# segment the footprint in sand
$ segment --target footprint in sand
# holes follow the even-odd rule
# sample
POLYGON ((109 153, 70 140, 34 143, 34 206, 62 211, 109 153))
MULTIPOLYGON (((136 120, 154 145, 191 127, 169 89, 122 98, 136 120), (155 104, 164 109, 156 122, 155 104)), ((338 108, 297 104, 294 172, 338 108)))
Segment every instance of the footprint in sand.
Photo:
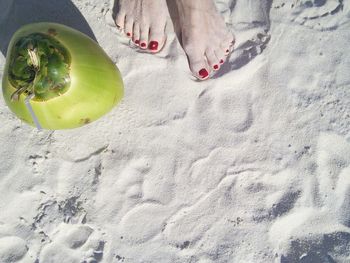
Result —
POLYGON ((232 177, 225 178, 217 185, 218 186, 201 197, 192 205, 187 207, 181 208, 167 220, 166 225, 163 231, 164 238, 171 244, 180 249, 184 249, 190 247, 195 243, 202 239, 203 235, 216 224, 221 224, 220 220, 223 218, 228 211, 227 208, 231 200, 230 195, 236 179, 232 177))
POLYGON ((136 199, 142 198, 143 194, 142 187, 145 175, 150 168, 147 160, 140 159, 132 162, 128 165, 125 168, 120 175, 118 179, 115 184, 116 188, 119 193, 124 194, 127 198, 136 199))
POLYGON ((270 235, 274 240, 271 241, 279 243, 279 247, 284 247, 278 254, 282 254, 281 258, 281 262, 346 262, 350 261, 350 233, 349 229, 350 225, 350 182, 349 178, 350 168, 350 144, 344 137, 337 135, 324 133, 319 136, 316 152, 317 158, 314 178, 311 174, 305 177, 305 187, 300 198, 298 207, 291 213, 278 219, 271 228, 270 235), (318 228, 323 232, 314 232, 314 224, 322 225, 318 228))
MULTIPOLYGON (((162 169, 155 164, 151 165, 151 161, 146 159, 140 158, 131 161, 123 167, 119 175, 110 178, 115 180, 107 186, 103 188, 103 195, 98 194, 97 205, 98 209, 103 215, 106 221, 106 215, 109 221, 115 223, 119 235, 122 236, 124 241, 134 243, 143 243, 160 233, 164 225, 165 218, 169 209, 161 202, 170 197, 163 195, 170 195, 171 190, 159 180, 155 182, 148 181, 147 176, 150 171, 151 173, 153 168, 158 172, 162 169), (157 193, 152 193, 160 186, 153 184, 157 183, 169 190, 166 194, 163 189, 156 190, 157 193), (110 196, 113 196, 113 201, 110 200, 110 196), (107 196, 108 200, 105 199, 107 196)), ((164 161, 158 160, 157 161, 164 165, 164 161)))
POLYGON ((15 236, 8 236, 4 237, 0 237, 0 262, 3 263, 10 263, 19 262, 26 254, 28 250, 28 248, 25 240, 15 236))
POLYGON ((290 19, 289 20, 308 27, 320 30, 330 30, 334 29, 348 21, 348 10, 345 9, 349 8, 344 4, 342 0, 296 0, 288 2, 281 0, 279 1, 274 1, 273 8, 280 12, 284 12, 286 13, 285 17, 290 19))
POLYGON ((235 90, 230 87, 224 88, 220 87, 219 90, 207 89, 202 92, 197 99, 193 113, 193 122, 196 126, 193 128, 198 130, 202 134, 216 132, 220 129, 224 133, 224 131, 231 133, 239 133, 247 131, 251 126, 253 122, 253 118, 252 105, 249 93, 241 90, 239 91, 235 90))
POLYGON ((312 235, 312 237, 305 237, 291 240, 289 250, 286 254, 282 255, 280 262, 283 263, 292 263, 296 262, 301 263, 326 263, 345 262, 349 262, 350 258, 349 245, 350 247, 350 233, 338 231, 329 233, 312 235))
POLYGON ((97 263, 102 261, 105 241, 101 238, 101 234, 90 226, 84 225, 61 224, 52 235, 51 240, 53 241, 45 246, 43 248, 40 254, 39 262, 52 263, 97 263))
POLYGON ((124 215, 119 225, 119 233, 123 236, 126 241, 133 243, 143 243, 149 240, 159 234, 165 226, 165 221, 167 216, 169 215, 170 211, 167 207, 160 204, 145 203, 137 206, 124 215))
POLYGON ((317 205, 323 209, 326 209, 333 212, 337 215, 337 219, 343 224, 348 227, 350 227, 350 182, 349 178, 350 170, 350 143, 344 138, 340 136, 332 134, 323 134, 319 137, 318 144, 318 156, 317 160, 318 164, 318 181, 319 189, 315 198, 317 201, 317 205))
POLYGON ((97 192, 96 199, 96 206, 102 215, 115 223, 119 222, 122 217, 143 199, 144 195, 143 186, 146 175, 150 168, 148 161, 144 159, 137 159, 131 161, 123 167, 119 167, 120 171, 117 175, 115 172, 115 166, 111 163, 105 170, 106 175, 104 181, 99 182, 105 187, 100 187, 103 189, 103 193, 97 192), (109 201, 111 196, 113 196, 113 202, 109 201))

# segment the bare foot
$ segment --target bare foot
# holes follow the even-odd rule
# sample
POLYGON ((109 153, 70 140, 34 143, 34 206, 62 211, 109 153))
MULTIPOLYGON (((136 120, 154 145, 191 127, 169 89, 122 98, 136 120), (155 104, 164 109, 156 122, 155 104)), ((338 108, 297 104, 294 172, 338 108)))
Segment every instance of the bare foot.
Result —
POLYGON ((165 30, 168 11, 167 9, 166 0, 114 0, 113 16, 117 27, 123 31, 127 37, 131 38, 134 43, 142 49, 147 50, 153 53, 159 52, 165 44, 166 38, 165 30))
POLYGON ((221 15, 217 10, 212 0, 176 0, 176 4, 178 9, 179 23, 181 37, 180 41, 188 58, 189 66, 194 76, 201 80, 207 79, 212 71, 217 71, 225 61, 227 56, 231 51, 234 42, 234 38, 227 28, 225 23, 221 15))

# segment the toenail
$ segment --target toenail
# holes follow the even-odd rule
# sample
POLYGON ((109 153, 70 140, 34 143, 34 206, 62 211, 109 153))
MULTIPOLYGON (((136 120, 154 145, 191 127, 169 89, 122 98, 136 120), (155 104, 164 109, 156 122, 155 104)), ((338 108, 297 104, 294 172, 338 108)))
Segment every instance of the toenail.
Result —
POLYGON ((223 64, 224 62, 225 61, 221 59, 220 62, 220 64, 223 64))
POLYGON ((216 71, 219 67, 218 65, 214 65, 213 67, 216 71))
POLYGON ((229 53, 229 49, 228 50, 227 48, 226 53, 229 53))
POLYGON ((135 44, 139 44, 141 42, 139 40, 135 40, 135 44))
POLYGON ((141 43, 141 47, 144 47, 142 48, 146 47, 146 43, 141 43))
POLYGON ((149 49, 152 50, 157 50, 158 48, 158 42, 156 41, 151 41, 149 44, 149 49))
POLYGON ((199 75, 203 78, 205 78, 209 75, 208 71, 204 68, 199 71, 199 75))
POLYGON ((125 34, 129 37, 131 36, 131 33, 127 32, 129 33, 125 34))

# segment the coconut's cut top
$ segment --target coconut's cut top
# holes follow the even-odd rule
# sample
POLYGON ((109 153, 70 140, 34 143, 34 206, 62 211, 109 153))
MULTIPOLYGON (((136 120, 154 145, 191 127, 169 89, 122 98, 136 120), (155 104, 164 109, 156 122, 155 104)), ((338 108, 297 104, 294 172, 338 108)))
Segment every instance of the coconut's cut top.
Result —
POLYGON ((33 33, 19 38, 15 44, 13 49, 10 55, 9 80, 12 86, 16 88, 16 90, 11 97, 12 100, 18 100, 20 95, 23 93, 30 97, 34 93, 33 99, 39 101, 44 101, 59 96, 67 91, 70 85, 70 77, 69 75, 71 59, 69 52, 60 42, 52 37, 52 36, 40 33, 33 33))

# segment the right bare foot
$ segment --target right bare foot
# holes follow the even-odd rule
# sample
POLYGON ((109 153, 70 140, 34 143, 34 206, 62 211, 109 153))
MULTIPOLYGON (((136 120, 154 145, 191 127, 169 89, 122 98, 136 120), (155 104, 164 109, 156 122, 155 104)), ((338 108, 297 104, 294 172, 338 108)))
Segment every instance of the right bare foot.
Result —
POLYGON ((188 58, 189 66, 194 76, 201 80, 207 79, 212 71, 217 71, 224 62, 229 54, 234 43, 234 38, 227 28, 224 20, 220 13, 216 9, 215 5, 212 0, 175 0, 178 10, 179 20, 179 24, 181 32, 181 37, 180 41, 188 58))
POLYGON ((126 36, 132 39, 133 42, 142 49, 155 53, 160 51, 164 45, 166 40, 165 30, 168 11, 166 3, 166 0, 115 0, 114 3, 113 14, 116 25, 119 29, 123 30, 126 36))

